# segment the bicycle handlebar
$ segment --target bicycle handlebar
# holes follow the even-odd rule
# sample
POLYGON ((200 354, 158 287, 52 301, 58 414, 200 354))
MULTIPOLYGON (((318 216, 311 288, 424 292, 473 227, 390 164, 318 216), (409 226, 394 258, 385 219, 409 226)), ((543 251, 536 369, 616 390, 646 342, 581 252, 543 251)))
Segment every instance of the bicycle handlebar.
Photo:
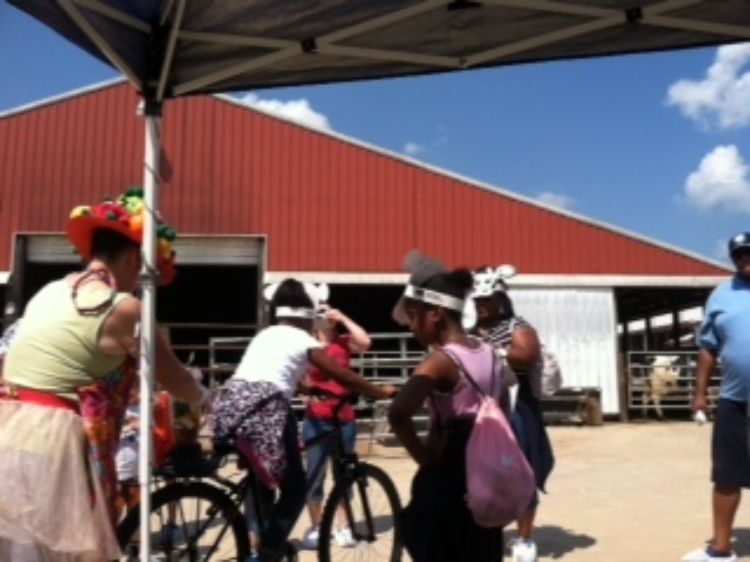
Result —
POLYGON ((329 398, 336 399, 343 403, 357 404, 360 395, 353 393, 339 394, 321 387, 315 387, 307 394, 312 397, 329 398))

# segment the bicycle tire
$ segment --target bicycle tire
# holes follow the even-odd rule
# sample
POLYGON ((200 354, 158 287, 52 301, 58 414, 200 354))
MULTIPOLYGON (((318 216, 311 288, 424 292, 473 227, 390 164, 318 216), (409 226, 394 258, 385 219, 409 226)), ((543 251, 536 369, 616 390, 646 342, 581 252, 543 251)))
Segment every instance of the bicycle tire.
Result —
MULTIPOLYGON (((358 505, 363 505, 363 498, 372 509, 371 500, 374 495, 375 486, 379 486, 387 503, 388 514, 377 513, 372 515, 390 517, 392 547, 387 555, 378 554, 370 559, 385 562, 401 562, 403 548, 397 524, 397 517, 401 510, 400 498, 392 479, 380 468, 365 462, 360 462, 351 475, 346 476, 336 484, 326 500, 319 529, 318 554, 319 562, 330 562, 349 558, 361 560, 363 556, 355 554, 355 549, 362 547, 369 548, 377 539, 371 541, 364 537, 366 522, 357 520, 356 514, 353 521, 347 521, 357 544, 351 548, 338 548, 333 541, 333 528, 338 508, 347 498, 351 498, 350 509, 354 509, 358 505)), ((387 521, 377 522, 382 528, 387 528, 387 521)))
MULTIPOLYGON (((152 493, 151 515, 159 517, 163 510, 172 503, 181 505, 184 500, 195 500, 198 511, 201 501, 205 501, 207 506, 207 514, 226 524, 219 533, 218 539, 206 556, 196 551, 198 541, 209 527, 208 523, 198 526, 196 535, 190 532, 191 521, 182 521, 181 526, 177 526, 185 543, 185 556, 177 559, 194 562, 219 559, 210 557, 227 530, 231 530, 236 548, 236 557, 222 557, 221 560, 231 560, 244 561, 250 554, 249 536, 244 516, 228 495, 218 487, 202 482, 174 482, 152 493)), ((129 548, 137 548, 137 535, 140 525, 140 513, 137 506, 130 510, 117 528, 117 538, 121 548, 127 557, 129 548)), ((161 532, 155 546, 152 538, 152 552, 156 554, 163 553, 167 549, 178 550, 171 539, 167 545, 161 532)), ((169 553, 167 559, 172 560, 173 556, 169 553)))

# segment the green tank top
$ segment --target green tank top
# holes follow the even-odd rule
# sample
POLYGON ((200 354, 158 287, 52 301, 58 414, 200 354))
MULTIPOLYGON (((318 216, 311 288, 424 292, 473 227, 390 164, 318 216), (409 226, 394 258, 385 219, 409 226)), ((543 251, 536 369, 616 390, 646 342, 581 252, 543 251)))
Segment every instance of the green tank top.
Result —
POLYGON ((37 293, 27 305, 16 336, 4 360, 3 375, 7 382, 18 386, 47 392, 77 401, 77 389, 91 384, 117 369, 125 361, 126 354, 115 356, 103 354, 97 345, 102 325, 117 304, 127 297, 128 293, 117 293, 111 306, 95 316, 81 315, 74 305, 71 286, 63 279, 48 284, 37 293))

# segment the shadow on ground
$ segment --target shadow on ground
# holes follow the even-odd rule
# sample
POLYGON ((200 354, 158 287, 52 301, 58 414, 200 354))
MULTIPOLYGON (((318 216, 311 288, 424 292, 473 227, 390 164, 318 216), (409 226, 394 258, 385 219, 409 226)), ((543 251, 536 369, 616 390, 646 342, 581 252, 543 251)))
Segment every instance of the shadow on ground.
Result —
MULTIPOLYGON (((732 534, 732 547, 737 556, 740 557, 750 556, 750 528, 734 528, 732 534)), ((707 538, 703 543, 704 547, 708 545, 711 538, 707 538)))
POLYGON ((537 545, 539 556, 554 559, 558 559, 577 550, 587 549, 596 543, 596 539, 585 534, 579 534, 572 530, 563 528, 556 526, 545 525, 534 528, 534 539, 537 545))
POLYGON ((750 556, 750 528, 735 528, 733 531, 733 548, 739 557, 750 556))

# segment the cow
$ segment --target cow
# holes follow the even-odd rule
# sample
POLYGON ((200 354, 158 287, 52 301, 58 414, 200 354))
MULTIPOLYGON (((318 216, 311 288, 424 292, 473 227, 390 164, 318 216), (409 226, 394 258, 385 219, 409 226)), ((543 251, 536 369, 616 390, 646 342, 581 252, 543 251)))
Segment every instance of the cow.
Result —
POLYGON ((674 366, 680 357, 676 355, 656 355, 646 377, 647 388, 644 392, 643 397, 642 409, 644 417, 648 417, 647 410, 649 403, 653 403, 658 419, 664 419, 661 403, 663 397, 677 389, 680 371, 679 367, 674 366))

